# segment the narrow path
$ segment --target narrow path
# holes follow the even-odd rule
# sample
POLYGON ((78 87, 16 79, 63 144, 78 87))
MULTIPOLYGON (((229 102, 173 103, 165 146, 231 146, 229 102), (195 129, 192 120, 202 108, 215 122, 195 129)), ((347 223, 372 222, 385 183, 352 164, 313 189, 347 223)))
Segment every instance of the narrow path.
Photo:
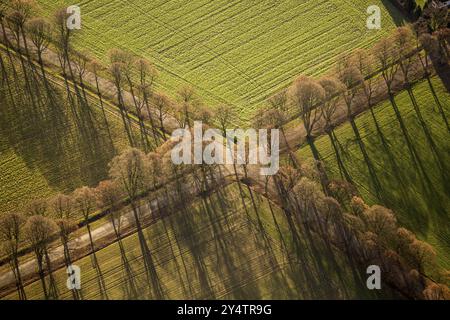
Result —
MULTIPOLYGON (((189 203, 169 203, 167 196, 163 194, 150 201, 143 199, 139 208, 139 218, 143 228, 147 227, 155 223, 159 220, 173 213, 170 209, 182 207, 196 200, 202 193, 194 183, 183 186, 183 191, 189 203)), ((91 231, 96 251, 100 250, 116 242, 117 240, 112 221, 108 219, 105 223, 91 231)), ((90 242, 88 232, 69 241, 69 246, 73 263, 91 253, 90 242)), ((121 238, 131 235, 137 231, 133 212, 129 207, 119 217, 121 225, 121 238)), ((37 280, 38 280, 37 267, 36 261, 34 257, 30 260, 25 262, 20 265, 20 270, 25 286, 37 280)), ((52 270, 56 270, 65 266, 64 261, 64 249, 58 238, 53 243, 54 245, 49 254, 52 266, 52 270)), ((3 297, 16 290, 14 274, 11 270, 0 275, 0 298, 3 297)), ((233 182, 234 176, 230 167, 224 166, 222 172, 223 179, 220 184, 215 188, 221 188, 233 182)), ((174 191, 168 198, 177 199, 174 191)), ((116 218, 116 225, 120 222, 116 218)))

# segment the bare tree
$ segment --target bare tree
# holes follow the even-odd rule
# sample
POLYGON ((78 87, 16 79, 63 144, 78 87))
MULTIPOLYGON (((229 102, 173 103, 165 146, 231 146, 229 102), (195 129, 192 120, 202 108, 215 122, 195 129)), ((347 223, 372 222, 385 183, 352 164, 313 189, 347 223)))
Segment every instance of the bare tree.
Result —
POLYGON ((287 91, 283 90, 269 98, 268 102, 270 106, 273 111, 269 112, 265 115, 270 122, 273 126, 281 131, 284 140, 291 160, 294 167, 298 168, 299 164, 294 152, 290 145, 288 140, 284 128, 284 124, 288 123, 288 98, 287 91))
MULTIPOLYGON (((159 139, 157 127, 153 115, 153 113, 150 108, 150 101, 153 95, 153 88, 155 80, 157 76, 157 70, 146 60, 141 58, 136 60, 135 67, 139 75, 139 92, 144 105, 145 105, 148 117, 149 118, 155 145, 159 145, 159 139)), ((144 132, 147 140, 147 135, 144 123, 144 132)))
MULTIPOLYGON (((70 253, 69 243, 72 232, 76 230, 76 224, 74 220, 74 206, 73 201, 70 196, 60 193, 51 198, 49 201, 49 205, 52 211, 57 227, 58 225, 60 239, 63 246, 64 254, 64 261, 67 268, 72 264, 71 251, 70 253)), ((73 298, 77 300, 81 298, 81 292, 74 288, 72 291, 73 298)))
POLYGON ((0 239, 3 243, 3 247, 5 251, 9 256, 9 261, 10 265, 15 277, 17 290, 18 291, 19 299, 24 300, 26 299, 26 296, 24 288, 20 271, 18 258, 19 244, 21 240, 22 236, 22 228, 26 220, 22 214, 18 213, 6 213, 0 217, 0 239))
POLYGON ((384 207, 378 205, 374 205, 363 212, 363 220, 367 225, 368 229, 379 237, 386 240, 391 239, 397 230, 396 226, 397 222, 395 215, 392 211, 384 207))
POLYGON ((400 177, 400 171, 390 148, 389 143, 381 128, 374 111, 374 93, 375 95, 377 77, 374 75, 376 71, 375 69, 376 61, 371 51, 362 49, 357 49, 352 53, 351 58, 352 63, 357 68, 363 79, 361 85, 364 96, 372 118, 374 122, 377 132, 385 152, 387 155, 392 166, 394 174, 397 176, 397 180, 403 185, 404 179, 400 177))
POLYGON ((86 92, 86 87, 84 83, 84 78, 86 74, 88 64, 90 60, 90 54, 86 51, 80 51, 70 50, 71 57, 74 63, 73 64, 74 69, 77 73, 77 77, 73 80, 78 82, 81 89, 82 97, 82 102, 83 100, 82 106, 86 108, 86 112, 88 116, 91 116, 91 111, 89 107, 89 103, 86 92))
POLYGON ((313 132, 320 118, 320 109, 318 108, 325 98, 325 91, 318 82, 311 78, 303 76, 300 76, 294 83, 290 89, 290 97, 298 110, 305 129, 307 141, 310 146, 311 150, 316 161, 320 161, 320 156, 318 151, 314 144, 313 132))
POLYGON ((75 82, 73 85, 77 99, 74 98, 72 91, 72 87, 69 81, 70 79, 75 80, 70 54, 71 46, 72 31, 67 28, 67 20, 69 17, 66 6, 56 10, 53 16, 54 40, 56 50, 64 81, 67 96, 72 114, 78 127, 81 127, 81 121, 76 103, 80 98, 79 89, 75 82))
POLYGON ((439 53, 441 57, 441 61, 444 63, 447 63, 450 53, 448 47, 448 22, 450 18, 447 7, 445 6, 438 6, 428 5, 424 12, 424 16, 429 19, 427 19, 429 28, 430 28, 432 33, 437 36, 437 38, 439 41, 439 53))
POLYGON ((192 104, 194 97, 194 91, 192 87, 190 86, 184 86, 186 87, 182 87, 179 91, 178 94, 181 100, 181 105, 179 106, 180 110, 179 111, 179 115, 180 121, 182 125, 180 126, 183 127, 187 126, 190 128, 192 124, 191 122, 192 104))
POLYGON ((318 82, 322 87, 324 91, 324 101, 320 109, 322 116, 325 121, 325 132, 332 131, 335 125, 334 123, 340 95, 344 89, 343 85, 339 81, 338 79, 331 77, 323 77, 318 80, 318 82))
MULTIPOLYGON (((124 94, 125 86, 127 86, 130 93, 138 120, 138 124, 140 129, 140 137, 141 141, 140 143, 142 147, 148 149, 148 142, 145 124, 142 114, 142 109, 144 105, 143 98, 139 102, 137 98, 135 84, 133 80, 133 73, 135 65, 135 57, 129 52, 115 48, 115 49, 110 50, 109 55, 111 62, 111 73, 114 79, 114 82, 116 86, 119 104, 119 108, 121 109, 122 116, 127 118, 130 135, 132 135, 131 128, 131 119, 128 114, 124 99, 124 94)), ((133 143, 129 143, 132 147, 137 146, 133 138, 133 143)), ((144 86, 138 90, 147 90, 144 86)))
POLYGON ((220 105, 216 110, 215 117, 217 120, 223 135, 225 136, 226 135, 226 131, 232 123, 232 122, 236 115, 232 107, 228 105, 220 105))
POLYGON ((73 202, 76 209, 79 213, 81 213, 89 233, 92 247, 93 251, 95 251, 95 248, 92 239, 91 231, 89 223, 89 219, 91 214, 96 210, 96 199, 94 189, 84 186, 75 190, 73 193, 73 202))
POLYGON ((104 180, 99 183, 96 189, 96 194, 98 202, 100 207, 104 207, 108 208, 110 220, 112 224, 117 238, 120 239, 121 233, 122 217, 121 219, 122 211, 118 207, 120 203, 123 196, 120 188, 116 181, 108 180, 104 180))
POLYGON ((138 149, 132 148, 133 149, 128 149, 113 159, 110 164, 110 175, 123 189, 129 197, 131 202, 136 201, 140 192, 144 191, 147 186, 147 184, 149 177, 149 167, 144 153, 138 149))
POLYGON ((27 58, 28 58, 28 66, 26 61, 20 53, 19 57, 25 82, 25 87, 35 112, 38 112, 38 102, 36 98, 37 82, 33 75, 33 71, 29 67, 32 65, 27 46, 27 40, 25 36, 25 26, 27 22, 31 17, 32 12, 34 5, 34 1, 24 0, 15 0, 11 2, 10 8, 7 11, 6 21, 16 43, 16 49, 20 52, 22 43, 25 45, 27 58))
POLYGON ((12 48, 12 44, 11 44, 7 33, 5 24, 6 20, 6 17, 8 13, 10 3, 9 2, 11 1, 5 1, 1 3, 0 4, 0 26, 2 30, 3 40, 4 44, 6 48, 6 52, 13 72, 13 76, 16 81, 17 79, 17 72, 14 65, 12 56, 11 52, 12 48))
POLYGON ((88 231, 89 238, 91 250, 91 260, 93 267, 97 273, 98 283, 102 299, 108 299, 107 291, 103 276, 103 274, 97 259, 96 250, 91 230, 90 223, 90 216, 96 208, 97 201, 94 189, 85 186, 75 190, 73 193, 73 200, 75 207, 82 215, 84 219, 84 222, 88 231))
POLYGON ((170 101, 168 97, 163 93, 157 93, 154 95, 155 105, 158 111, 158 117, 160 128, 165 138, 166 134, 166 130, 164 124, 165 117, 167 113, 171 106, 170 105, 170 101))
MULTIPOLYGON (((148 100, 149 91, 146 85, 137 84, 136 87, 137 96, 135 98, 136 103, 135 108, 139 123, 140 128, 141 142, 142 149, 146 152, 150 151, 153 147, 151 142, 149 138, 150 134, 148 132, 149 128, 147 127, 146 122, 152 115, 148 116, 148 111, 144 109, 146 105, 145 101, 148 100)), ((156 146, 158 145, 157 138, 156 127, 154 130, 151 124, 151 128, 153 140, 153 145, 156 146)))
POLYGON ((132 133, 132 128, 131 121, 128 115, 127 108, 125 104, 123 94, 124 94, 123 90, 124 80, 123 72, 124 66, 122 62, 118 61, 117 57, 116 57, 114 52, 110 53, 111 63, 109 71, 112 76, 114 84, 116 88, 118 105, 121 116, 123 123, 129 142, 130 146, 134 146, 134 141, 132 133))
POLYGON ((10 26, 12 26, 12 30, 16 38, 17 44, 17 49, 21 52, 20 43, 20 38, 22 38, 22 44, 24 45, 25 53, 32 69, 34 68, 31 64, 30 53, 28 47, 28 40, 26 34, 26 25, 27 21, 31 18, 33 13, 36 8, 36 4, 34 0, 13 0, 10 5, 11 9, 9 14, 10 26))
POLYGON ((430 266, 435 265, 436 253, 433 247, 427 243, 421 240, 415 239, 409 246, 409 251, 419 273, 424 273, 429 265, 430 266))
POLYGON ((349 59, 351 64, 356 68, 360 76, 360 81, 364 96, 366 100, 368 106, 371 110, 374 104, 373 98, 375 93, 376 77, 374 76, 376 72, 376 63, 375 58, 370 50, 360 49, 354 50, 349 59))
POLYGON ((336 69, 336 74, 338 78, 342 83, 345 90, 342 91, 342 95, 344 99, 347 109, 347 116, 350 121, 354 120, 355 114, 354 107, 358 93, 360 92, 360 86, 363 82, 364 78, 357 66, 353 62, 350 56, 342 56, 338 58, 336 69))
POLYGON ((100 89, 99 78, 99 74, 102 70, 103 69, 101 63, 96 59, 91 57, 88 67, 90 69, 94 76, 96 87, 96 92, 100 102, 100 106, 102 111, 102 114, 105 125, 108 135, 110 141, 111 147, 115 154, 115 152, 116 152, 113 139, 112 136, 109 123, 107 118, 103 100, 103 97, 100 89))
POLYGON ((428 78, 431 74, 430 67, 432 66, 430 57, 436 55, 439 47, 437 39, 429 33, 420 33, 419 27, 416 26, 414 30, 415 41, 415 45, 418 52, 418 56, 420 60, 424 75, 428 78), (424 50, 423 55, 420 51, 421 46, 424 50))
POLYGON ((314 131, 320 119, 321 115, 320 107, 324 100, 325 96, 325 91, 321 85, 315 79, 305 76, 301 76, 295 80, 289 91, 290 99, 291 97, 293 103, 298 109, 306 134, 306 139, 320 172, 322 185, 325 191, 327 190, 328 182, 328 178, 324 168, 323 168, 319 152, 315 145, 314 138, 314 131))
MULTIPOLYGON (((0 3, 0 25, 2 29, 3 42, 6 48, 6 52, 9 60, 9 66, 11 69, 13 74, 13 78, 16 83, 18 83, 18 79, 17 72, 14 65, 12 56, 10 50, 11 45, 10 45, 8 37, 5 26, 5 18, 7 10, 6 3, 0 3)), ((0 65, 2 73, 2 83, 6 82, 7 87, 12 106, 15 112, 18 112, 18 107, 15 100, 16 100, 14 95, 12 86, 8 75, 8 71, 6 66, 6 62, 3 60, 3 56, 0 56, 0 65)))
POLYGON ((398 58, 398 53, 397 48, 392 37, 387 37, 379 41, 373 48, 375 57, 381 70, 381 74, 384 80, 390 96, 393 96, 393 84, 396 75, 399 69, 398 58))
POLYGON ((104 208, 108 208, 108 215, 113 228, 118 243, 122 261, 122 264, 126 274, 125 279, 129 293, 127 297, 135 299, 137 298, 137 290, 133 275, 133 272, 126 254, 126 250, 123 243, 122 238, 123 212, 119 206, 123 197, 123 193, 116 181, 108 180, 102 180, 95 190, 99 206, 104 208))
MULTIPOLYGON (((145 150, 149 150, 149 144, 145 126, 144 119, 142 113, 142 109, 144 105, 144 100, 138 101, 136 92, 135 88, 135 84, 133 80, 133 75, 134 67, 136 66, 135 62, 136 58, 129 52, 116 49, 114 54, 118 60, 122 63, 122 72, 124 79, 128 86, 129 91, 135 107, 135 111, 138 118, 138 122, 140 130, 141 145, 145 150)), ((143 95, 149 94, 145 85, 140 88, 139 87, 137 91, 143 95)))
POLYGON ((339 151, 337 138, 334 132, 336 111, 338 106, 338 102, 344 88, 342 84, 338 79, 331 77, 323 77, 319 79, 319 83, 324 90, 325 95, 324 97, 324 101, 320 109, 321 111, 322 117, 325 121, 325 130, 333 147, 341 175, 347 181, 351 183, 352 180, 344 164, 339 151))
MULTIPOLYGON (((372 182, 378 198, 382 198, 381 190, 382 190, 380 182, 376 173, 375 168, 368 154, 364 143, 362 139, 357 125, 355 121, 356 112, 355 112, 354 107, 357 96, 359 93, 362 85, 365 91, 368 90, 365 84, 363 74, 361 74, 360 70, 365 71, 362 65, 354 64, 350 56, 341 56, 338 60, 336 71, 339 79, 342 83, 345 90, 342 91, 347 111, 347 116, 353 131, 360 150, 366 164, 372 182)), ((359 63, 364 63, 360 59, 359 63)))
MULTIPOLYGON (((227 131, 231 126, 233 121, 236 117, 236 113, 232 107, 228 105, 219 105, 215 111, 215 118, 219 125, 220 129, 227 140, 227 144, 231 149, 234 155, 235 145, 236 141, 229 141, 232 137, 227 137, 227 131)), ((249 217, 249 212, 246 201, 246 196, 243 190, 241 178, 239 176, 236 159, 233 159, 233 169, 236 181, 238 185, 241 201, 247 217, 249 217)))
POLYGON ((399 59, 398 63, 403 76, 404 83, 408 89, 411 85, 410 80, 410 76, 411 72, 415 71, 416 65, 416 48, 414 45, 414 34, 412 28, 409 26, 405 26, 397 28, 395 35, 394 41, 396 46, 398 47, 399 59))
MULTIPOLYGON (((208 125, 213 117, 214 115, 209 106, 204 105, 202 104, 198 104, 194 109, 193 116, 192 116, 195 120, 200 121, 204 124, 208 125)), ((206 127, 205 125, 204 128, 206 127)))
POLYGON ((32 248, 35 254, 38 268, 39 275, 43 289, 45 299, 57 299, 58 294, 55 282, 52 275, 51 263, 49 255, 49 243, 52 237, 56 233, 58 229, 54 221, 49 218, 39 215, 28 218, 24 228, 26 237, 32 248), (45 280, 44 261, 48 272, 50 283, 48 288, 45 280))
MULTIPOLYGON (((89 134, 88 137, 89 140, 94 140, 96 144, 89 144, 89 146, 94 145, 99 145, 97 127, 95 123, 94 115, 92 110, 88 99, 86 90, 86 86, 84 82, 84 78, 86 74, 88 62, 90 61, 90 54, 85 51, 80 51, 70 50, 69 53, 73 62, 73 69, 78 75, 72 74, 73 79, 74 86, 80 88, 76 90, 79 102, 80 108, 80 115, 81 123, 85 129, 85 132, 89 134)), ((94 154, 96 149, 92 147, 88 149, 94 154)))
MULTIPOLYGON (((173 231, 173 224, 171 219, 167 219, 163 216, 164 212, 163 204, 171 210, 177 210, 179 209, 171 204, 171 196, 172 190, 169 190, 170 186, 167 178, 163 173, 167 168, 164 162, 163 155, 158 152, 149 152, 147 156, 149 163, 149 171, 150 177, 149 184, 151 187, 153 192, 149 193, 148 202, 150 207, 152 203, 156 203, 157 210, 156 214, 152 214, 153 220, 160 219, 169 245, 170 251, 175 263, 178 276, 181 282, 181 286, 184 293, 186 293, 185 279, 182 275, 180 266, 177 258, 178 254, 175 252, 182 252, 182 248, 180 245, 178 237, 175 233, 171 234, 167 225, 168 222, 173 231), (177 251, 174 249, 172 237, 175 239, 175 243, 177 247, 177 251), (164 194, 158 192, 161 185, 164 194), (161 197, 162 194, 164 198, 161 197)), ((181 258, 185 273, 186 278, 189 278, 184 258, 181 253, 181 258)), ((189 214, 184 205, 183 204, 181 209, 183 214, 189 214)), ((189 294, 193 294, 191 290, 189 294)), ((180 201, 184 204, 186 202, 180 201)))
POLYGON ((51 35, 52 29, 51 24, 43 18, 33 18, 26 24, 26 28, 28 31, 28 35, 33 44, 38 58, 38 62, 41 70, 41 73, 48 96, 53 106, 54 106, 55 102, 53 94, 47 78, 44 64, 43 59, 43 54, 47 49, 49 45, 51 39, 51 35))
POLYGON ((136 226, 141 250, 150 290, 156 298, 160 298, 164 295, 162 289, 148 244, 143 233, 141 211, 139 203, 139 195, 148 187, 150 175, 149 163, 145 154, 140 150, 132 148, 125 151, 111 160, 109 174, 112 179, 117 182, 129 198, 136 226))
MULTIPOLYGON (((334 257, 333 251, 331 247, 331 238, 326 229, 326 215, 322 210, 326 209, 325 201, 326 197, 322 190, 319 183, 303 175, 298 181, 291 190, 290 195, 294 216, 299 232, 304 235, 307 247, 311 247, 313 256, 318 257, 319 253, 315 251, 315 241, 312 232, 319 234, 325 246, 324 254, 329 258, 326 260, 333 264, 339 274, 340 269, 334 257)), ((319 273, 318 275, 325 286, 331 289, 331 285, 329 280, 328 275, 319 273)), ((324 268, 323 263, 320 258, 315 259, 320 271, 324 268)), ((316 175, 314 167, 312 175, 316 175)), ((311 174, 303 169, 306 174, 311 174)))

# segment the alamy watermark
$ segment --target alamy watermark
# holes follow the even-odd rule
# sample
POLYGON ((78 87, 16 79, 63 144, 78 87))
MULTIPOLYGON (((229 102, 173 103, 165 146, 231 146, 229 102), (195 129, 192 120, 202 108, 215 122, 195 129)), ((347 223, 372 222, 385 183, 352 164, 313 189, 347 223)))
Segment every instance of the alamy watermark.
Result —
POLYGON ((206 164, 210 165, 214 164, 229 165, 233 164, 244 165, 261 165, 260 174, 265 176, 274 175, 279 171, 279 129, 270 129, 270 138, 268 129, 249 129, 245 130, 241 129, 227 129, 224 137, 221 131, 217 129, 211 129, 203 130, 203 125, 201 121, 194 122, 193 131, 189 128, 183 128, 173 131, 172 138, 181 141, 172 149, 171 158, 174 164, 178 165, 185 164, 206 164))
POLYGON ((66 270, 66 272, 68 276, 66 283, 67 288, 70 290, 80 290, 81 288, 81 270, 79 266, 75 265, 69 265, 66 270))
POLYGON ((66 22, 67 29, 72 30, 80 30, 81 28, 81 11, 80 7, 76 5, 71 5, 73 6, 69 6, 66 10, 67 14, 69 15, 66 22))
POLYGON ((370 265, 367 269, 366 271, 369 276, 366 282, 366 285, 369 290, 380 290, 381 288, 381 269, 379 266, 375 265, 370 265))
POLYGON ((369 30, 380 30, 381 28, 381 10, 379 6, 375 5, 372 5, 367 8, 367 14, 369 15, 366 21, 366 25, 369 30))

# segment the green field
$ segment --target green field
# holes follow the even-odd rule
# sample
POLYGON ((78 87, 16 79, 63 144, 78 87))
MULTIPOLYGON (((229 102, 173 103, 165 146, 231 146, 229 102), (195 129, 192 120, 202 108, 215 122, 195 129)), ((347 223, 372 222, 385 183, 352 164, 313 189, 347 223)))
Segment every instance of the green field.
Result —
MULTIPOLYGON (((61 110, 46 110, 45 117, 33 116, 30 104, 23 103, 19 111, 14 111, 7 87, 4 83, 0 88, 0 102, 2 106, 0 122, 0 213, 12 210, 23 210, 32 199, 49 196, 59 192, 70 192, 81 185, 94 185, 100 180, 107 176, 108 163, 114 155, 100 108, 98 100, 93 97, 89 98, 93 113, 93 117, 96 128, 97 141, 92 137, 84 135, 76 124, 67 102, 63 89, 56 84, 54 89, 61 102, 61 110)), ((120 150, 127 146, 126 136, 121 119, 110 113, 107 114, 115 149, 120 150)), ((23 95, 24 85, 20 82, 15 89, 16 102, 23 95)), ((16 69, 20 72, 19 62, 16 69)), ((44 90, 42 83, 39 90, 44 90)))
MULTIPOLYGON (((82 31, 77 31, 76 45, 93 53, 100 59, 107 61, 106 54, 113 47, 127 49, 139 56, 144 56, 152 61, 160 72, 158 83, 159 89, 174 96, 180 87, 188 84, 194 87, 199 97, 212 107, 224 103, 234 106, 243 122, 248 122, 268 96, 289 85, 298 74, 318 75, 332 68, 334 58, 341 53, 359 47, 366 47, 387 34, 398 24, 402 23, 401 15, 386 1, 297 0, 270 1, 266 0, 191 0, 156 1, 132 0, 125 2, 118 0, 79 1, 82 17, 82 31), (378 31, 368 30, 366 26, 367 15, 366 10, 369 5, 379 5, 382 9, 382 29, 378 31)), ((44 13, 48 15, 58 7, 75 4, 69 0, 38 0, 44 13)))
MULTIPOLYGON (((186 85, 192 86, 200 99, 213 109, 220 104, 232 105, 237 114, 233 124, 247 126, 269 96, 288 86, 300 74, 319 76, 331 70, 338 55, 362 47, 367 48, 405 22, 402 16, 387 0, 190 0, 82 0, 78 4, 81 8, 83 30, 75 31, 74 42, 75 49, 87 51, 108 65, 107 52, 113 48, 126 49, 153 62, 160 73, 155 88, 177 100, 177 90, 186 85), (382 7, 382 29, 378 31, 366 29, 367 9, 371 4, 382 7)), ((308 223, 308 216, 289 216, 273 202, 243 184, 244 204, 237 183, 203 192, 193 200, 176 207, 181 197, 169 182, 164 188, 136 198, 140 209, 160 195, 169 203, 156 221, 143 229, 158 279, 148 281, 137 231, 96 252, 109 299, 380 299, 399 298, 388 286, 371 291, 366 288, 366 270, 324 237, 320 237, 308 223), (155 280, 164 293, 160 296, 151 291, 155 280)), ((369 205, 380 204, 395 211, 400 226, 404 226, 436 248, 439 267, 450 269, 450 138, 436 100, 442 105, 446 117, 450 120, 450 94, 436 75, 431 80, 436 97, 425 79, 415 83, 412 91, 424 120, 420 122, 407 91, 402 91, 394 97, 412 142, 410 149, 389 99, 357 116, 355 122, 363 141, 358 141, 349 122, 335 128, 339 153, 360 195, 369 205), (361 145, 366 148, 369 161, 362 156, 361 145), (370 172, 368 162, 373 164, 375 172, 370 172), (411 157, 411 146, 418 154, 411 157), (375 179, 381 184, 377 191, 375 179)), ((38 101, 36 109, 32 94, 27 94, 22 68, 16 55, 18 78, 7 69, 14 93, 0 76, 0 214, 13 210, 23 211, 34 198, 45 198, 60 192, 68 193, 83 185, 94 186, 108 175, 108 164, 113 156, 128 146, 127 136, 115 106, 108 102, 107 117, 112 135, 110 140, 97 96, 87 92, 90 109, 83 109, 82 96, 70 107, 63 82, 53 69, 49 71, 58 110, 42 92, 47 92, 40 78, 32 86, 38 101)), ((99 285, 99 271, 93 263, 93 254, 73 262, 81 268, 82 299, 103 299, 99 285)), ((330 179, 343 180, 329 136, 323 135, 314 141, 330 179)), ((40 6, 37 13, 50 17, 57 8, 76 4, 70 0, 35 0, 40 6)), ((72 292, 66 288, 67 275, 65 267, 54 271, 59 299, 72 299, 72 292)), ((43 299, 44 295, 39 278, 25 286, 28 299, 43 299)), ((310 161, 313 154, 306 143, 296 153, 301 160, 310 161)), ((286 125, 289 129, 302 125, 299 118, 286 125)), ((107 221, 108 215, 93 223, 94 229, 107 221)), ((81 226, 72 237, 83 235, 87 230, 81 226)), ((2 298, 18 300, 18 293, 14 292, 2 298)), ((33 67, 22 60, 22 67, 32 73, 33 67)), ((33 253, 20 258, 21 263, 33 259, 33 253)), ((50 253, 60 242, 56 241, 50 245, 50 253)), ((0 274, 10 267, 5 263, 0 269, 0 274)), ((436 274, 433 270, 426 274, 432 279, 436 274)), ((347 199, 340 204, 347 210, 347 199)))
MULTIPOLYGON (((333 254, 339 266, 339 271, 331 263, 330 257, 326 252, 323 241, 316 237, 308 242, 307 237, 302 234, 302 250, 296 255, 292 250, 292 244, 286 220, 281 210, 272 204, 272 214, 268 201, 257 195, 257 203, 258 217, 252 208, 250 199, 247 195, 246 205, 249 211, 249 220, 238 197, 238 190, 235 184, 221 190, 222 196, 214 194, 204 202, 198 200, 187 207, 186 214, 178 212, 149 227, 144 230, 166 298, 177 299, 189 298, 246 299, 270 299, 353 298, 357 297, 375 298, 373 292, 362 288, 364 280, 357 286, 347 261, 338 251, 333 254), (208 215, 204 208, 209 204, 212 215, 208 215), (224 201, 225 211, 220 208, 219 201, 224 201), (259 228, 258 215, 264 230, 259 228)), ((100 250, 97 254, 110 299, 129 299, 129 283, 118 244, 116 243, 100 250)), ((132 271, 132 279, 136 285, 139 299, 150 298, 136 233, 123 240, 126 256, 132 271)), ((96 299, 100 298, 96 272, 92 265, 90 256, 75 262, 81 269, 83 299, 96 299)), ((66 287, 67 276, 64 269, 54 272, 61 299, 72 299, 71 293, 66 287)), ((41 283, 37 281, 26 287, 28 299, 43 299, 41 283)), ((380 296, 389 297, 389 291, 385 290, 380 296)), ((6 298, 17 299, 16 292, 6 298)))
MULTIPOLYGON (((335 132, 341 146, 340 152, 344 163, 359 191, 368 202, 373 203, 380 202, 397 212, 401 224, 414 231, 417 235, 437 248, 440 264, 448 269, 450 265, 450 253, 448 249, 450 244, 450 227, 448 219, 450 212, 450 190, 447 178, 450 159, 450 144, 449 133, 439 112, 427 81, 423 81, 415 85, 413 92, 427 126, 431 134, 431 138, 437 146, 437 153, 444 168, 439 167, 437 158, 433 152, 416 115, 408 93, 404 90, 395 98, 412 141, 431 183, 424 183, 424 178, 412 161, 403 135, 390 102, 386 101, 375 108, 374 112, 382 133, 387 140, 397 168, 393 165, 383 145, 370 112, 366 112, 358 117, 356 121, 370 160, 374 164, 376 175, 381 184, 383 199, 376 199, 373 182, 349 122, 341 126, 335 132)), ((318 139, 316 144, 328 170, 332 177, 340 178, 336 157, 329 139, 325 136, 318 139)), ((450 117, 450 96, 438 78, 433 78, 433 86, 448 118, 450 117)), ((310 147, 305 146, 297 154, 302 158, 311 157, 310 147)))

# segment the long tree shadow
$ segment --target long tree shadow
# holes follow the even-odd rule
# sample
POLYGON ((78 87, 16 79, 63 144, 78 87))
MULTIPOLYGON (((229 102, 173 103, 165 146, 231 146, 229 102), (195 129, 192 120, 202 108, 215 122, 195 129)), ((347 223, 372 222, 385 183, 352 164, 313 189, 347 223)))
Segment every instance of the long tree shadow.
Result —
POLYGON ((412 105, 418 114, 419 121, 413 116, 412 121, 408 121, 408 125, 411 132, 416 132, 420 135, 415 135, 415 148, 422 161, 427 164, 427 174, 431 182, 436 187, 432 193, 428 188, 428 184, 423 184, 421 172, 412 163, 402 160, 407 151, 403 145, 396 142, 402 140, 403 134, 394 128, 389 128, 385 134, 377 124, 376 134, 366 134, 370 155, 378 165, 379 169, 386 172, 381 182, 386 195, 390 199, 391 209, 400 213, 400 219, 403 224, 415 230, 422 236, 427 236, 430 227, 447 230, 446 213, 448 209, 441 202, 448 197, 441 192, 449 189, 444 182, 442 188, 438 188, 444 176, 440 166, 447 162, 446 158, 449 153, 442 150, 443 147, 435 142, 431 130, 423 118, 413 92, 410 100, 417 105, 412 105), (421 143, 420 132, 423 132, 424 147, 421 143), (430 145, 436 149, 432 153, 428 152, 430 145), (380 147, 385 151, 380 153, 380 147))
POLYGON ((2 104, 2 116, 0 120, 1 133, 7 143, 6 148, 11 148, 24 162, 28 168, 41 172, 47 180, 50 187, 61 190, 68 191, 83 184, 92 185, 107 175, 107 164, 114 155, 113 151, 105 141, 104 133, 99 130, 100 120, 94 118, 89 131, 76 124, 65 96, 57 87, 45 87, 37 80, 32 87, 34 104, 31 103, 30 96, 19 76, 16 80, 8 78, 8 82, 2 81, 3 86, 10 85, 4 90, 12 94, 5 94, 2 104), (45 94, 46 90, 51 90, 51 93, 45 94), (11 88, 15 92, 10 92, 11 88), (91 132, 87 136, 86 132, 91 132))
POLYGON ((412 88, 408 86, 407 90, 409 95, 418 119, 422 130, 426 138, 426 140, 432 152, 434 159, 438 166, 441 174, 443 186, 446 192, 450 192, 450 188, 449 183, 450 183, 449 174, 446 161, 444 161, 444 157, 441 153, 434 139, 430 129, 424 119, 421 112, 420 107, 414 95, 412 88))

